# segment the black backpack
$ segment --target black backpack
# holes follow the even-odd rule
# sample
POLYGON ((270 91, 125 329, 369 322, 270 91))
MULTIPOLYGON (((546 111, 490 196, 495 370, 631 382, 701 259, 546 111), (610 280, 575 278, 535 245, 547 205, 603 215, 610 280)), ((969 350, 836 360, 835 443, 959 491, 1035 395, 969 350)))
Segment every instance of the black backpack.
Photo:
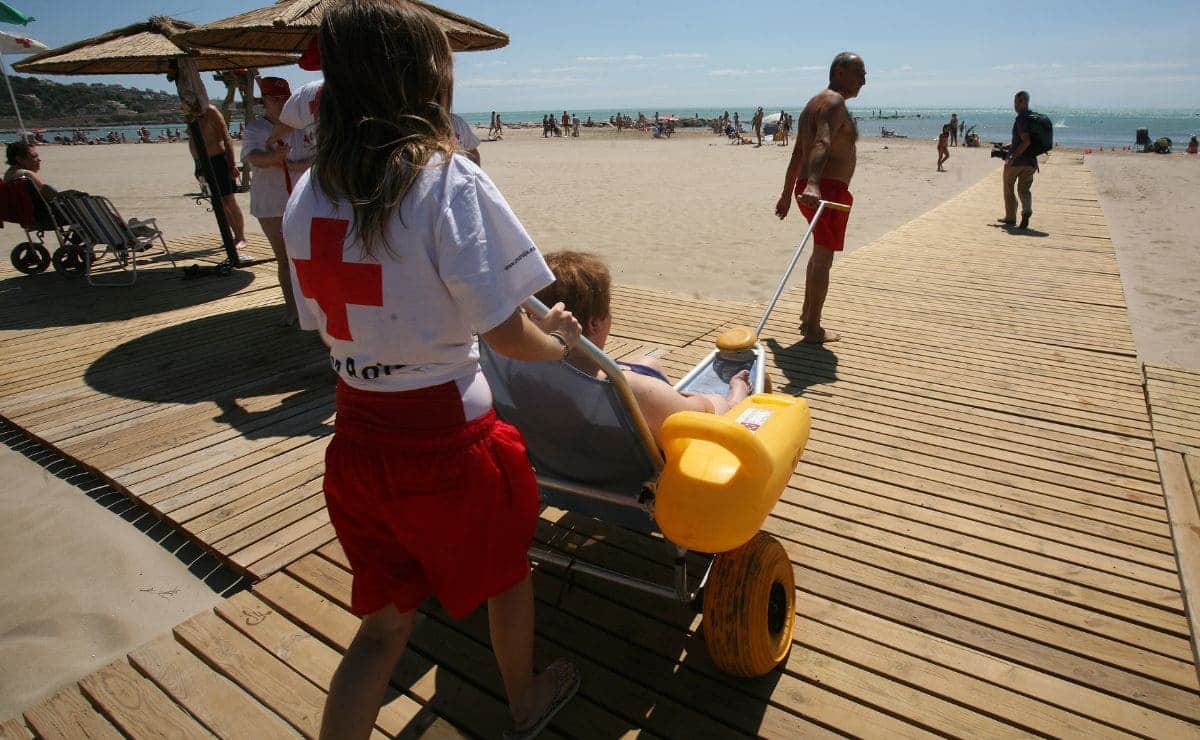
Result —
POLYGON ((1043 114, 1028 110, 1027 115, 1030 144, 1023 154, 1027 156, 1038 156, 1050 151, 1053 147, 1053 124, 1050 118, 1043 114))

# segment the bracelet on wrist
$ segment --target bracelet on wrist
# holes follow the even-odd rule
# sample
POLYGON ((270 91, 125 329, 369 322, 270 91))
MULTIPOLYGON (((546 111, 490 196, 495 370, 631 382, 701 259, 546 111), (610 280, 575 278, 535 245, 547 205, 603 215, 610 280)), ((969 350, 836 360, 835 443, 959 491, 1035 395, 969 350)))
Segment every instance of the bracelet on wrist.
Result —
POLYGON ((547 333, 562 345, 562 353, 560 359, 564 360, 570 355, 571 348, 565 336, 560 331, 553 331, 551 332, 547 333))

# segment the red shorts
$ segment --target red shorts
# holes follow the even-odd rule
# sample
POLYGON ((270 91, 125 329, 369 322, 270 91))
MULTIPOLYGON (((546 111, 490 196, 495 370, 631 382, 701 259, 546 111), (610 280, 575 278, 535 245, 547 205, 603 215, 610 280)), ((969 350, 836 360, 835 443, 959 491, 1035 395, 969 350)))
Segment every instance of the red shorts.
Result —
POLYGON ((357 390, 338 382, 335 434, 327 450, 324 490, 330 518, 353 570, 352 613, 365 616, 393 603, 402 613, 413 609, 433 594, 454 618, 464 618, 487 599, 509 589, 530 574, 527 553, 538 517, 539 493, 520 432, 490 412, 477 419, 465 422, 460 394, 454 382, 416 391, 384 393, 357 390))
MULTIPOLYGON (((819 221, 813 230, 813 239, 815 245, 834 251, 843 251, 849 213, 828 208, 823 211, 819 221)), ((853 205, 853 197, 848 188, 848 184, 834 179, 822 178, 819 183, 822 200, 849 205, 853 205)), ((800 197, 807 185, 806 180, 798 180, 795 189, 796 202, 801 212, 811 223, 817 209, 808 208, 800 202, 800 197)))

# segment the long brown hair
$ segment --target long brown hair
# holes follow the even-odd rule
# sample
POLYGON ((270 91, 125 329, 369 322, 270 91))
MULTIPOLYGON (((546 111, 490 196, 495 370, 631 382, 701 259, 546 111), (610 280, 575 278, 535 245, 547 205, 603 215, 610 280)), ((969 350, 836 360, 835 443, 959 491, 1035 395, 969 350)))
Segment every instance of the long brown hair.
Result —
POLYGON ((447 39, 430 14, 405 0, 347 0, 326 10, 319 30, 324 80, 318 112, 319 133, 313 167, 315 180, 327 196, 339 202, 344 198, 354 210, 356 235, 366 255, 377 256, 380 248, 391 252, 386 235, 387 223, 435 152, 442 152, 446 163, 455 148, 450 115, 453 83, 452 58, 447 39))

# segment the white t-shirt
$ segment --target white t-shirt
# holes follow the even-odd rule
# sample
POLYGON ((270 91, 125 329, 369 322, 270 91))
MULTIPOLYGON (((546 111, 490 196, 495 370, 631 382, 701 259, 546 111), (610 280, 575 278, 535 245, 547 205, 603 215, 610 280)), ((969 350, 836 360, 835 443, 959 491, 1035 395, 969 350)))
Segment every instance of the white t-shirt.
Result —
POLYGON ((470 151, 478 148, 480 141, 473 131, 472 127, 456 114, 451 114, 452 127, 457 139, 459 147, 465 151, 470 151))
POLYGON ((439 153, 421 173, 386 228, 391 254, 383 250, 374 258, 363 255, 353 231, 353 213, 347 202, 332 203, 307 173, 301 177, 285 212, 283 229, 302 328, 318 330, 330 348, 331 364, 342 380, 355 388, 374 391, 405 391, 458 380, 461 391, 479 381, 477 334, 487 332, 506 320, 526 299, 555 279, 531 239, 489 177, 463 155, 452 155, 448 164, 439 153))
MULTIPOLYGON (((288 198, 288 188, 283 167, 253 167, 250 196, 250 213, 257 218, 282 217, 288 198)), ((274 125, 265 118, 257 118, 243 127, 241 158, 245 166, 251 166, 248 161, 249 155, 254 152, 268 153, 267 139, 274 125)), ((288 161, 294 161, 308 159, 305 131, 297 130, 282 139, 289 146, 288 161)), ((303 171, 293 166, 289 173, 293 187, 303 171)))
POLYGON ((305 134, 306 149, 302 152, 294 150, 296 159, 307 159, 312 157, 312 151, 315 146, 317 133, 316 126, 320 94, 324 80, 316 80, 302 86, 294 92, 285 104, 280 113, 280 121, 305 134))

